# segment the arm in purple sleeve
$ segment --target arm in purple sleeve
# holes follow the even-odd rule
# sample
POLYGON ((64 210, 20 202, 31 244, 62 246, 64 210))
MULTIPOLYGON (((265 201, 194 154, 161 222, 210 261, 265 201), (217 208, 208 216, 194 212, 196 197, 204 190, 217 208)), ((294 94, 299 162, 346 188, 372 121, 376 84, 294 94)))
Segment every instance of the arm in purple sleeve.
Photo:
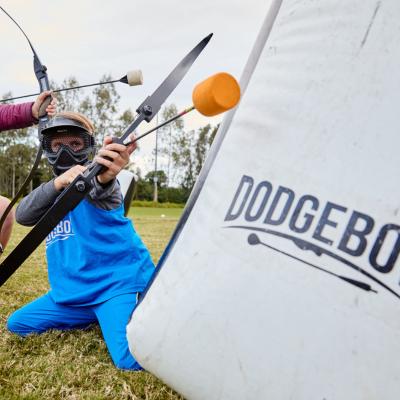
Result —
POLYGON ((0 131, 23 128, 28 127, 32 125, 37 122, 32 115, 32 108, 33 102, 27 103, 15 104, 10 104, 0 105, 0 131))

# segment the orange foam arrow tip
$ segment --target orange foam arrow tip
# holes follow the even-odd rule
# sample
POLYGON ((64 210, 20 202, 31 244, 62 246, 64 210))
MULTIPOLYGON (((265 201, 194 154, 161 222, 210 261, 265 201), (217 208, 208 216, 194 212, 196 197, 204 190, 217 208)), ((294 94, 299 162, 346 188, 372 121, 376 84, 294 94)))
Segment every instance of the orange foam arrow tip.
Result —
POLYGON ((196 109, 202 114, 206 116, 214 116, 230 109, 236 106, 240 99, 240 86, 234 77, 227 73, 222 72, 214 75, 197 84, 193 91, 192 96, 193 103, 196 109))

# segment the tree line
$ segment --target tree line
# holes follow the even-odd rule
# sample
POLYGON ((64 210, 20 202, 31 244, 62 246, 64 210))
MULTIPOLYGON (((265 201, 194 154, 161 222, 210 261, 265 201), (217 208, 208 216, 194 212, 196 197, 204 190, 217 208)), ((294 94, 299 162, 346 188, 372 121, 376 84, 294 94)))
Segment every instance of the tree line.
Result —
MULTIPOLYGON (((209 124, 196 130, 189 131, 185 129, 184 120, 180 118, 161 128, 157 132, 157 148, 153 152, 153 160, 157 157, 159 161, 157 168, 144 173, 140 169, 135 162, 134 156, 128 168, 136 174, 135 200, 144 200, 164 202, 185 203, 200 171, 218 128, 209 124)), ((58 110, 78 111, 89 117, 95 125, 97 143, 102 143, 105 134, 116 136, 120 136, 123 130, 134 118, 134 113, 129 109, 121 111, 119 106, 120 96, 117 91, 114 84, 96 87, 88 92, 80 89, 56 93, 58 104, 58 110)), ((0 194, 12 198, 28 174, 35 158, 39 140, 36 127, 24 129, 12 130, 0 133, 0 194)), ((43 158, 27 191, 31 190, 52 178, 52 171, 43 158)), ((177 107, 173 103, 162 107, 159 116, 159 124, 167 120, 178 113, 177 107)), ((52 81, 51 87, 55 90, 80 85, 76 78, 72 77, 63 81, 60 85, 52 81)), ((111 76, 103 75, 101 82, 111 80, 111 76)), ((3 99, 11 97, 12 93, 3 94, 3 99)))

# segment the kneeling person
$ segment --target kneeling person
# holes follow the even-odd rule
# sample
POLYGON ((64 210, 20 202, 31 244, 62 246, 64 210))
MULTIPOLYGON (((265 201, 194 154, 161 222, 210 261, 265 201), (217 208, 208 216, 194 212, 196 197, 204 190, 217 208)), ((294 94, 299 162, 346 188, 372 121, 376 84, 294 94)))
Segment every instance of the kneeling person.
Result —
MULTIPOLYGON (((115 177, 127 164, 135 145, 126 146, 112 142, 111 137, 106 137, 104 143, 95 160, 109 169, 92 179, 93 188, 83 201, 62 220, 46 239, 46 251, 50 289, 48 293, 23 307, 9 317, 8 330, 23 336, 33 333, 41 333, 51 329, 67 330, 86 327, 90 324, 98 322, 114 364, 119 368, 135 370, 142 369, 129 352, 126 336, 126 327, 129 318, 136 305, 138 293, 144 290, 154 270, 154 266, 148 251, 135 231, 130 220, 124 216, 124 206, 119 184, 115 177)), ((16 220, 23 225, 33 226, 54 203, 65 187, 84 171, 91 155, 94 151, 93 124, 79 113, 59 113, 43 131, 42 145, 45 154, 54 171, 55 178, 37 188, 21 201, 16 211, 16 220)))

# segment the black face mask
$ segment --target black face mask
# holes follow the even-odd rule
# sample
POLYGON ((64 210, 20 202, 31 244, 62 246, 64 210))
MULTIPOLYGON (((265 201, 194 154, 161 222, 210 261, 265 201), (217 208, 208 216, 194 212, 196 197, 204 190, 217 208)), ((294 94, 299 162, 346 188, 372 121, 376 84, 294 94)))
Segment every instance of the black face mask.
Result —
POLYGON ((56 176, 60 175, 75 165, 85 165, 89 160, 89 156, 92 154, 86 150, 78 152, 73 151, 69 146, 65 145, 61 145, 57 152, 50 154, 52 155, 47 154, 48 162, 52 166, 54 174, 56 176))

